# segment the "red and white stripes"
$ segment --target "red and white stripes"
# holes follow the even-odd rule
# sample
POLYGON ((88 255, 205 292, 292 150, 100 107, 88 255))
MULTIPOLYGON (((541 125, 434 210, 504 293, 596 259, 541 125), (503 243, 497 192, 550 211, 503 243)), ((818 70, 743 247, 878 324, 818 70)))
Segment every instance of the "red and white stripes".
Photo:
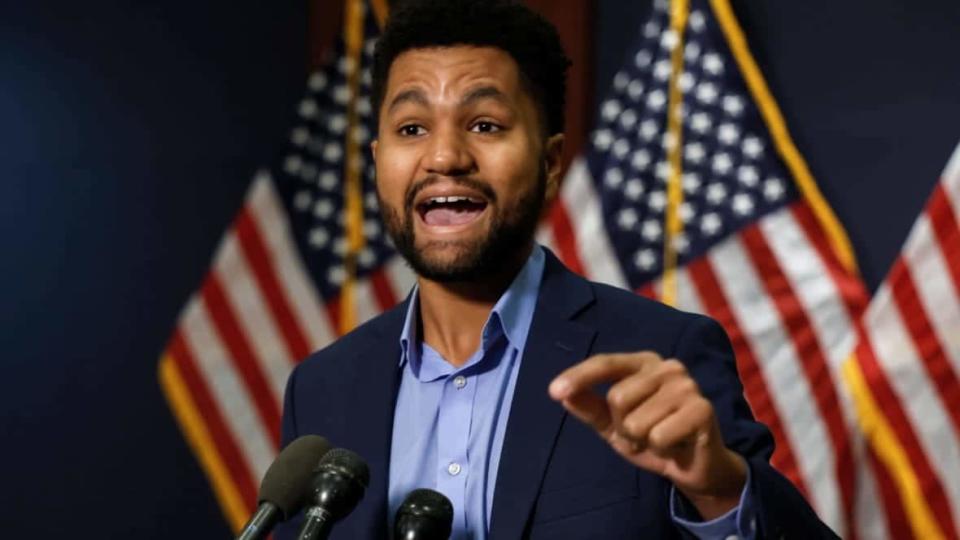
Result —
POLYGON ((857 352, 860 366, 882 413, 889 422, 899 444, 909 459, 911 471, 922 488, 924 502, 942 534, 950 539, 960 536, 957 519, 960 515, 960 365, 960 213, 960 151, 958 147, 909 235, 900 256, 870 303, 863 325, 864 337, 857 352))
POLYGON ((542 236, 553 239, 552 246, 556 248, 559 256, 571 269, 600 282, 620 287, 627 287, 627 282, 617 261, 610 240, 605 231, 602 209, 598 195, 594 189, 589 171, 584 160, 580 158, 573 162, 563 184, 559 199, 552 210, 548 225, 550 233, 542 236))
MULTIPOLYGON (((183 311, 165 357, 176 365, 180 378, 204 422, 212 447, 200 451, 213 453, 229 474, 229 485, 216 487, 234 491, 250 512, 256 505, 256 486, 279 449, 281 404, 286 380, 293 366, 309 354, 336 339, 336 299, 324 306, 304 266, 290 232, 290 226, 269 174, 259 173, 250 188, 246 202, 218 248, 209 274, 183 311)), ((398 257, 366 279, 359 280, 356 287, 357 317, 362 322, 393 306, 412 287, 414 275, 398 257)))

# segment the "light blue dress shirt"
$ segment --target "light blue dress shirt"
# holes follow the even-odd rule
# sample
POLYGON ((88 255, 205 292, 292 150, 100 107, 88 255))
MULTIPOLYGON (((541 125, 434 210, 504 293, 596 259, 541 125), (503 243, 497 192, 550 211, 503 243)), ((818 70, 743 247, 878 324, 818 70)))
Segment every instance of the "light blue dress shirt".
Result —
MULTIPOLYGON (((480 347, 461 367, 456 368, 420 339, 418 289, 412 294, 401 336, 401 379, 394 416, 388 495, 391 519, 407 494, 415 488, 430 488, 447 495, 454 507, 452 539, 486 540, 489 528, 494 492, 502 447, 520 363, 532 320, 544 268, 545 256, 541 247, 536 246, 525 265, 495 305, 482 330, 480 347)), ((749 490, 745 489, 739 507, 710 522, 698 522, 682 519, 683 510, 677 507, 676 494, 671 497, 671 512, 675 521, 702 539, 752 538, 753 513, 749 490)))

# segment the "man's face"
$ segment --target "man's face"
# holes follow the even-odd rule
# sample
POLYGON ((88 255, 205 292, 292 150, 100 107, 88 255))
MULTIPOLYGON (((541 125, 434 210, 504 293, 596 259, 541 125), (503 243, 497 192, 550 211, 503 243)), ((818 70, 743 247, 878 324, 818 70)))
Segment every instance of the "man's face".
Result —
POLYGON ((559 177, 562 134, 544 140, 538 108, 522 84, 517 64, 506 52, 490 47, 456 46, 409 50, 396 57, 390 69, 379 119, 378 140, 373 143, 380 205, 386 227, 399 251, 420 276, 439 281, 472 281, 496 271, 524 255, 529 248, 545 200, 554 196, 559 177))

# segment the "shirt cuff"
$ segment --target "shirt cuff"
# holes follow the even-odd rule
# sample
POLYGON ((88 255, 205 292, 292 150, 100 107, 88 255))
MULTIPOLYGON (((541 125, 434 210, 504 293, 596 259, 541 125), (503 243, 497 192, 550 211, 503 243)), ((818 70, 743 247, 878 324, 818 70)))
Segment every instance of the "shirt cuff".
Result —
POLYGON ((680 496, 677 492, 675 486, 671 486, 670 495, 670 510, 673 521, 684 528, 699 540, 730 540, 734 539, 753 540, 756 534, 756 519, 751 487, 751 471, 748 463, 746 480, 738 505, 725 514, 709 521, 701 521, 694 510, 685 508, 690 504, 680 500, 680 496))

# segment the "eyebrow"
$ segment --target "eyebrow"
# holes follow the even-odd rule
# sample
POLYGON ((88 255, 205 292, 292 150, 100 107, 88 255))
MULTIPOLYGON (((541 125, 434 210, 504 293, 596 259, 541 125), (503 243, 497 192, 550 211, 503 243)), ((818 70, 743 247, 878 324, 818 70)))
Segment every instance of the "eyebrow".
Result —
POLYGON ((410 89, 399 93, 392 99, 388 107, 388 111, 392 110, 404 103, 414 103, 425 107, 429 106, 428 100, 423 92, 418 89, 410 89))
MULTIPOLYGON (((460 102, 459 106, 467 106, 486 99, 491 99, 500 102, 501 104, 509 106, 510 101, 506 95, 500 90, 493 86, 482 86, 473 89, 463 96, 460 102)), ((388 107, 388 111, 392 110, 404 103, 411 103, 425 107, 429 107, 429 102, 426 96, 422 90, 414 88, 403 91, 396 95, 391 101, 388 107)))
POLYGON ((469 105, 481 100, 490 99, 497 101, 506 106, 510 106, 510 101, 506 95, 499 89, 493 86, 483 86, 470 90, 461 100, 460 105, 463 106, 469 105))

